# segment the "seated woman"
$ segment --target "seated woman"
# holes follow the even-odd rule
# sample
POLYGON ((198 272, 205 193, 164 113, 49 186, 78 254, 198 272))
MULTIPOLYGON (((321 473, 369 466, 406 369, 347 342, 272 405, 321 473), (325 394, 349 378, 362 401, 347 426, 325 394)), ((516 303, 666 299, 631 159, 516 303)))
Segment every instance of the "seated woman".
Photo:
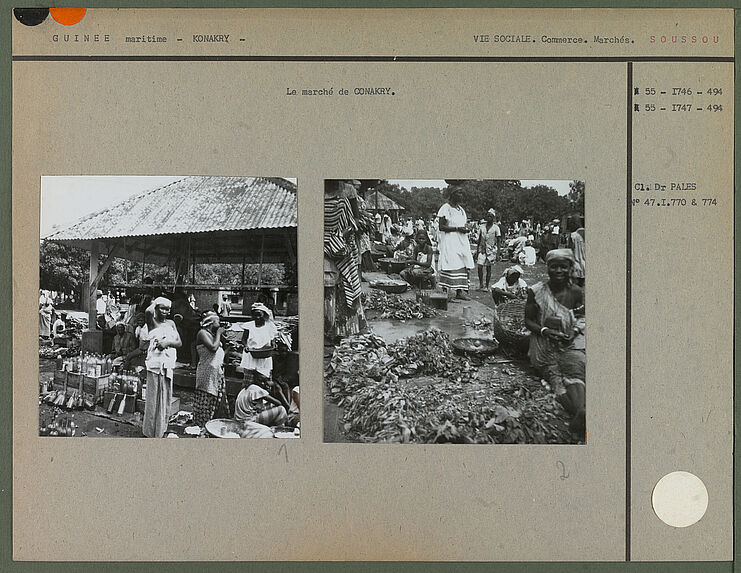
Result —
POLYGON ((138 347, 138 343, 133 333, 127 330, 126 325, 122 322, 118 322, 115 327, 116 334, 113 339, 112 351, 109 356, 113 359, 113 365, 120 365, 125 361, 128 355, 138 347))
POLYGON ((287 419, 287 413, 285 407, 275 398, 271 396, 267 388, 272 386, 272 381, 263 379, 258 382, 242 389, 236 398, 234 419, 241 422, 249 421, 272 427, 283 424, 287 419))
POLYGON ((414 240, 412 235, 405 235, 396 246, 393 254, 393 258, 398 261, 408 260, 412 258, 414 251, 415 247, 414 240))
POLYGON ((528 266, 534 266, 536 262, 537 255, 535 249, 532 245, 531 240, 528 240, 519 256, 519 263, 528 266))
POLYGON ((66 319, 67 321, 67 313, 62 312, 59 317, 54 322, 51 332, 54 344, 57 345, 66 346, 70 338, 67 334, 66 319))
POLYGON ((519 233, 517 237, 513 240, 512 245, 511 262, 519 262, 519 255, 522 251, 527 241, 527 232, 523 227, 519 233))
POLYGON ((430 288, 435 288, 435 273, 432 266, 433 258, 432 248, 426 230, 418 230, 415 236, 414 246, 408 268, 402 270, 400 274, 402 278, 410 284, 417 288, 424 288, 426 283, 430 283, 430 288))
POLYGON ((523 271, 519 265, 515 265, 507 268, 501 278, 491 287, 491 293, 495 304, 499 304, 508 300, 523 297, 528 286, 526 282, 521 278, 523 271))
POLYGON ((574 255, 570 249, 556 249, 548 252, 546 258, 549 280, 535 285, 529 289, 525 310, 525 324, 531 332, 528 356, 533 366, 538 369, 554 391, 557 399, 573 417, 570 424, 572 431, 583 435, 585 427, 585 318, 583 289, 571 282, 571 270, 574 263, 574 255))
POLYGON ((300 419, 299 400, 299 387, 295 386, 292 390, 287 383, 283 381, 278 377, 276 377, 268 383, 267 388, 269 395, 276 400, 278 404, 282 406, 287 415, 280 423, 285 426, 296 427, 299 423, 300 419))

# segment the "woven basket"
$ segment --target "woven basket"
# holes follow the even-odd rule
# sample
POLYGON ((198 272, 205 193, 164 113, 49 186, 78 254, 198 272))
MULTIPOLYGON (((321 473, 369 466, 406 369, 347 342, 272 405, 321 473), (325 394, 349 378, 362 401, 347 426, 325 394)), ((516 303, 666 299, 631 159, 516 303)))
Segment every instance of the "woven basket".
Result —
POLYGON ((256 359, 262 359, 270 357, 275 353, 275 347, 271 347, 266 349, 252 350, 248 350, 252 357, 256 359))
POLYGON ((492 330, 495 337, 502 345, 526 354, 529 344, 529 334, 523 334, 525 323, 524 313, 526 300, 522 299, 514 299, 502 303, 495 308, 492 324, 492 330))

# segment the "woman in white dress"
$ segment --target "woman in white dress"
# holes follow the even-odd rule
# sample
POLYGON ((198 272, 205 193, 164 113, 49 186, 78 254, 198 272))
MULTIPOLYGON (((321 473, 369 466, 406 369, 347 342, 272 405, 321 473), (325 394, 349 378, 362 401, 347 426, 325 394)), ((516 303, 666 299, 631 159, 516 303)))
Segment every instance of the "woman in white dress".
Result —
POLYGON ((437 214, 439 222, 439 282, 440 286, 447 289, 449 299, 455 294, 458 300, 470 300, 465 292, 469 290, 469 270, 474 269, 474 264, 466 226, 467 218, 466 212, 460 204, 461 198, 461 190, 457 187, 450 187, 448 193, 448 201, 442 205, 437 214))
POLYGON ((254 322, 245 328, 242 340, 244 348, 240 365, 244 371, 245 388, 261 378, 270 379, 272 374, 273 366, 272 356, 262 357, 254 357, 250 351, 268 350, 274 347, 274 339, 279 335, 273 320, 272 312, 263 303, 255 303, 250 307, 254 322))

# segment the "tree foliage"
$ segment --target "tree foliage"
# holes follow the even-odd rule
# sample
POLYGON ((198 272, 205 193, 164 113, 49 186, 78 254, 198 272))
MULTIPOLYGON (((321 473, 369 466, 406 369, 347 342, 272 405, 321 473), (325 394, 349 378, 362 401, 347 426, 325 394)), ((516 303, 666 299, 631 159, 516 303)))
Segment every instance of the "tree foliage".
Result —
POLYGON ((555 189, 545 185, 523 188, 519 180, 446 180, 449 185, 447 189, 429 188, 413 188, 408 190, 382 180, 375 188, 406 208, 402 217, 425 218, 436 213, 446 199, 446 192, 452 184, 460 188, 462 195, 462 203, 469 217, 473 219, 480 219, 492 207, 504 223, 533 218, 533 222, 544 222, 561 217, 568 212, 576 212, 583 214, 583 197, 584 183, 577 181, 568 197, 559 195, 555 189))
MULTIPOLYGON (((74 294, 79 301, 85 296, 84 288, 88 281, 89 265, 89 252, 50 241, 42 241, 40 245, 40 288, 47 290, 74 294)), ((174 270, 165 265, 147 264, 142 274, 142 263, 115 258, 109 266, 100 283, 101 289, 127 284, 142 284, 142 275, 151 278, 155 284, 167 284, 175 281, 174 270)), ((195 283, 206 285, 240 285, 242 278, 242 264, 210 263, 212 264, 197 264, 195 271, 195 283)), ((261 276, 261 284, 280 284, 297 285, 297 275, 295 266, 280 264, 263 264, 261 276)), ((247 264, 245 268, 244 284, 257 284, 259 271, 257 264, 247 264)), ((192 274, 185 278, 186 284, 192 280, 192 274)), ((104 254, 99 261, 102 266, 106 259, 104 254)))
POLYGON ((584 216, 585 206, 585 182, 576 180, 569 183, 570 189, 568 196, 568 198, 571 204, 572 210, 584 216))
POLYGON ((48 241, 42 241, 40 245, 40 289, 51 290, 80 296, 87 280, 89 265, 89 254, 83 250, 48 241))

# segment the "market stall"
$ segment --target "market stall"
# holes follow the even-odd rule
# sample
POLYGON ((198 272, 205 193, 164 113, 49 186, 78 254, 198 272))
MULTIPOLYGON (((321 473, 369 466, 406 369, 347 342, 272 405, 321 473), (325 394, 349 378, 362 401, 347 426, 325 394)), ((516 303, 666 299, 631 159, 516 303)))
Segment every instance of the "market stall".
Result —
MULTIPOLYGON (((210 299, 217 293, 228 292, 238 303, 238 310, 222 318, 229 357, 241 353, 240 336, 249 320, 249 304, 267 297, 274 308, 282 343, 274 350, 275 372, 289 383, 298 385, 298 334, 296 269, 297 225, 296 186, 288 180, 275 178, 209 177, 186 177, 171 184, 141 193, 107 209, 92 214, 48 236, 44 240, 84 249, 90 253, 87 300, 88 324, 96 324, 96 294, 106 271, 115 258, 141 263, 142 277, 129 277, 128 283, 105 286, 119 292, 138 293, 149 297, 163 295, 175 298, 185 292, 193 294, 191 307, 184 301, 185 307, 197 331, 201 311, 211 310, 210 299), (242 268, 241 277, 230 284, 200 284, 196 279, 196 265, 208 265, 214 263, 225 263, 242 268), (148 263, 173 268, 172 279, 166 282, 146 280, 144 269, 148 263), (277 283, 266 280, 265 267, 278 264, 292 269, 285 280, 277 283), (245 270, 249 266, 256 267, 258 272, 246 277, 245 270), (198 300, 205 308, 198 309, 198 300)), ((65 407, 94 410, 102 414, 134 415, 143 411, 147 393, 141 378, 107 363, 104 357, 103 332, 94 328, 82 331, 82 344, 78 354, 57 364, 51 387, 47 386, 43 402, 65 407)), ((194 357, 186 347, 186 362, 179 357, 172 383, 187 392, 195 383, 194 357)), ((241 387, 241 375, 229 359, 225 364, 227 372, 227 391, 232 400, 241 387)), ((170 413, 176 417, 185 404, 173 402, 170 413)), ((183 345, 195 346, 193 333, 192 338, 183 345)), ((173 302, 173 317, 179 312, 173 302)))
POLYGON ((367 193, 365 200, 368 211, 374 213, 383 213, 388 212, 394 222, 398 222, 401 212, 405 210, 405 208, 381 192, 372 190, 367 193))

